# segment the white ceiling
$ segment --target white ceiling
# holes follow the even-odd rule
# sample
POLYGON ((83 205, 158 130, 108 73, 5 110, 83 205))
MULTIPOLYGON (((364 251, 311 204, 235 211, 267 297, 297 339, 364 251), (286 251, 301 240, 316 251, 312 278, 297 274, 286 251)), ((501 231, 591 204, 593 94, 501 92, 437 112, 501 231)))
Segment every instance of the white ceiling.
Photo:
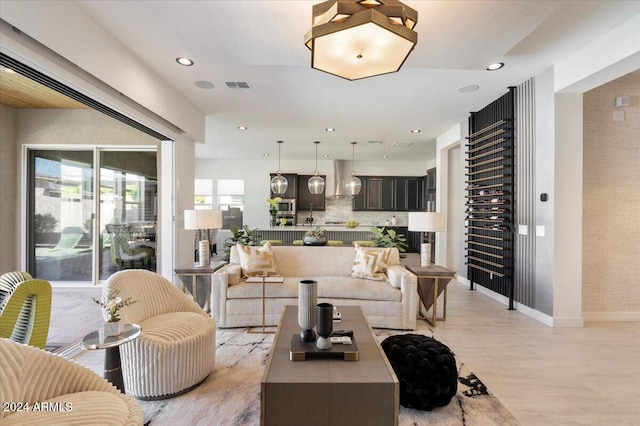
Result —
POLYGON ((333 158, 351 158, 351 142, 383 141, 378 145, 357 145, 356 153, 358 160, 378 160, 384 154, 397 161, 428 159, 437 137, 505 92, 508 88, 540 73, 572 52, 597 38, 640 11, 640 1, 405 1, 407 5, 419 11, 418 43, 401 70, 397 73, 351 82, 310 68, 310 53, 303 43, 303 36, 310 26, 313 1, 169 1, 106 1, 78 0, 77 4, 100 25, 165 79, 207 116, 205 143, 196 146, 196 158, 260 158, 265 154, 277 155, 277 140, 284 140, 282 158, 312 159, 314 154, 313 140, 320 140, 319 152, 333 158), (226 81, 247 81, 252 89, 242 91, 227 89, 226 81), (188 56, 196 62, 192 67, 179 66, 174 59, 179 56, 188 56), (484 69, 494 61, 506 62, 505 69, 490 73, 484 69), (458 93, 457 88, 475 83, 481 88, 473 93, 458 93), (211 81, 216 86, 208 91, 194 85, 199 80, 211 81), (393 142, 414 143, 410 148, 392 148, 393 142), (326 127, 337 128, 333 133, 325 132, 326 127), (239 131, 237 126, 247 126, 249 130, 239 131), (422 133, 409 133, 417 127, 422 133))

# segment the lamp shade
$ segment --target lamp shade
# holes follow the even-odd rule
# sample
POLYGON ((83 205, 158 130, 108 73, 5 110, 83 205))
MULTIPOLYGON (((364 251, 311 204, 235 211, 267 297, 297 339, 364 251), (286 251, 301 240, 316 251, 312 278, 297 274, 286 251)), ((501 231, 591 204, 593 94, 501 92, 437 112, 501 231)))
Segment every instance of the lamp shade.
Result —
POLYGON ((219 229, 223 226, 222 214, 222 210, 206 209, 200 209, 196 210, 184 210, 184 228, 187 230, 212 229, 219 229))
POLYGON ((408 215, 408 230, 414 232, 442 232, 446 230, 446 218, 445 214, 437 212, 410 212, 408 215))

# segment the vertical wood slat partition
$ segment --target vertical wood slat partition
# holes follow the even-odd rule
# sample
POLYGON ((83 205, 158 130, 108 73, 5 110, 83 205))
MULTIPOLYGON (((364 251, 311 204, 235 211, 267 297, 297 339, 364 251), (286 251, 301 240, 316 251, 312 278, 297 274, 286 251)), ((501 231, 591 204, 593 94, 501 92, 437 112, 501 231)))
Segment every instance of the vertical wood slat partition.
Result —
POLYGON ((469 120, 470 135, 467 136, 466 179, 467 198, 466 205, 466 261, 471 288, 477 283, 509 298, 509 309, 514 309, 514 283, 513 279, 514 227, 515 190, 514 183, 514 150, 515 132, 514 110, 515 88, 510 88, 507 93, 478 112, 471 113, 469 120))

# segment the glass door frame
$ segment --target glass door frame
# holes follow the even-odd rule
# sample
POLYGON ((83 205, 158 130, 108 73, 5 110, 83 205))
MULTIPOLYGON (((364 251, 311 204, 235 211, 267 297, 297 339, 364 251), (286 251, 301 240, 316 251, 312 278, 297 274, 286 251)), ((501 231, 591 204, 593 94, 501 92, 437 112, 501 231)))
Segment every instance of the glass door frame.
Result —
MULTIPOLYGON (((20 231, 21 251, 21 264, 24 271, 28 270, 28 265, 36 259, 30 259, 30 244, 34 244, 33 235, 29 233, 29 223, 31 219, 28 215, 33 214, 32 207, 28 205, 32 201, 29 184, 31 178, 30 174, 29 155, 30 151, 87 151, 93 153, 93 161, 92 165, 94 176, 93 180, 92 221, 92 244, 91 281, 55 281, 51 284, 57 287, 94 287, 102 284, 106 281, 99 279, 100 275, 99 261, 101 248, 99 235, 100 215, 100 163, 101 153, 106 151, 133 152, 139 152, 143 151, 154 152, 159 156, 159 146, 155 145, 99 145, 77 144, 24 144, 22 148, 21 199, 20 231)), ((157 171, 157 179, 158 191, 160 191, 160 167, 157 171)), ((159 223, 157 227, 159 233, 160 228, 159 223)), ((35 256, 35 249, 32 255, 35 256)))

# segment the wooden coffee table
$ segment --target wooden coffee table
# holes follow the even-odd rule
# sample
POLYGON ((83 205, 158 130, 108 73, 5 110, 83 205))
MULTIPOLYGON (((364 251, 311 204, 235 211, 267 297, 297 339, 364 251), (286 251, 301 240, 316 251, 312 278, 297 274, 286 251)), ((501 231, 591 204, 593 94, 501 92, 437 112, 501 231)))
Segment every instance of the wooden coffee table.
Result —
POLYGON ((365 316, 358 306, 343 306, 338 308, 342 315, 342 322, 334 322, 334 329, 353 330, 359 350, 359 360, 354 362, 337 359, 312 359, 304 361, 289 361, 291 336, 301 331, 297 321, 297 305, 285 306, 261 383, 261 425, 355 425, 359 424, 374 425, 397 425, 399 409, 399 383, 365 316))

